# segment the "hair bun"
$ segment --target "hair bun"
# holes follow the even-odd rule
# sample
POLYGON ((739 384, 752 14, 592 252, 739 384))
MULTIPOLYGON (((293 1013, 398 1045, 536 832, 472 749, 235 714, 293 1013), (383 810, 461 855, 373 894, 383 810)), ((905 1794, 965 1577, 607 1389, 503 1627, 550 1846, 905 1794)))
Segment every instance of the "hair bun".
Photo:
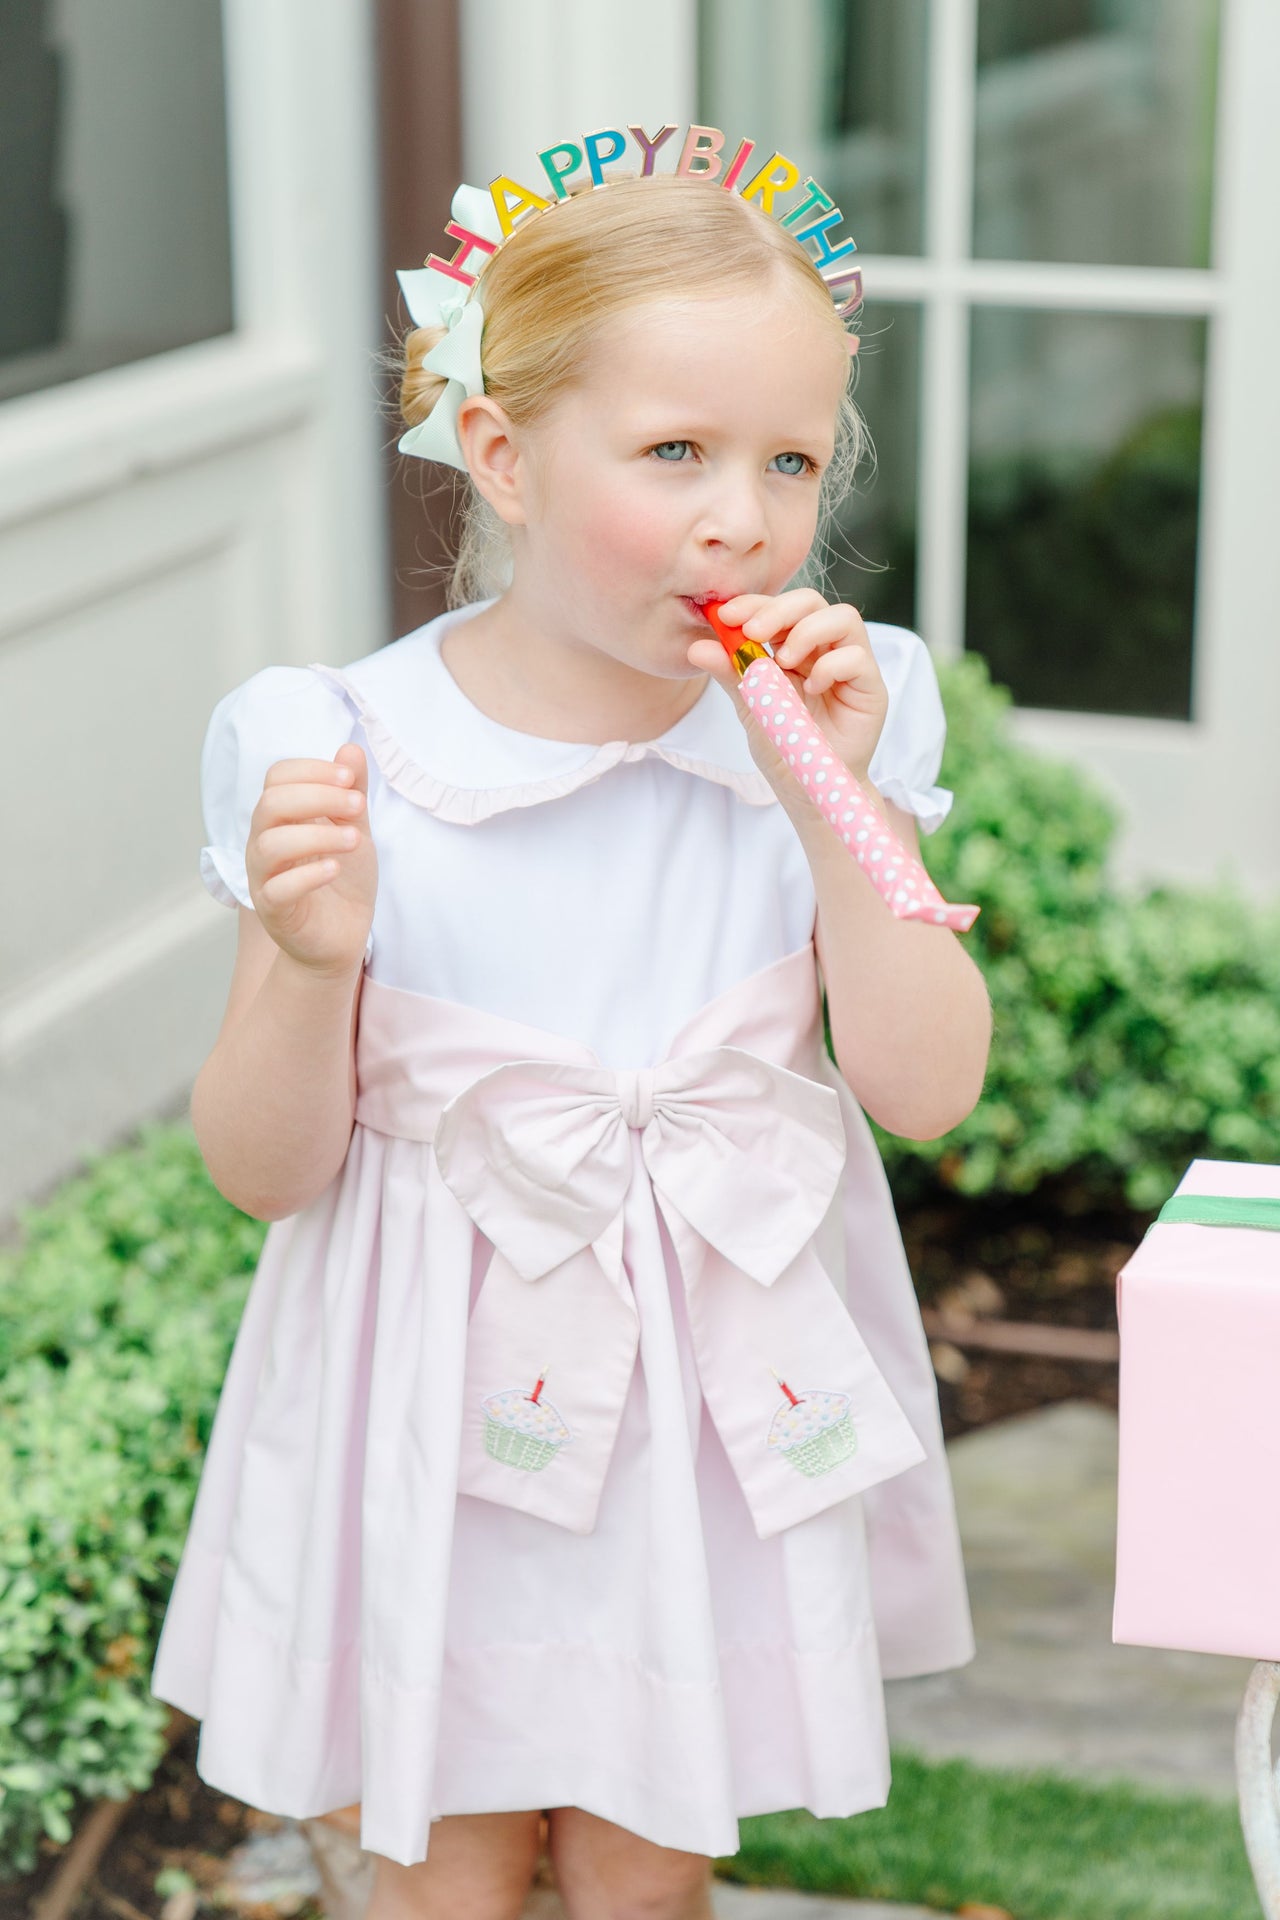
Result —
POLYGON ((428 418, 448 383, 446 378, 423 367, 422 363, 427 354, 446 336, 447 330, 443 325, 413 328, 404 339, 404 359, 399 398, 401 414, 407 426, 419 425, 428 418))

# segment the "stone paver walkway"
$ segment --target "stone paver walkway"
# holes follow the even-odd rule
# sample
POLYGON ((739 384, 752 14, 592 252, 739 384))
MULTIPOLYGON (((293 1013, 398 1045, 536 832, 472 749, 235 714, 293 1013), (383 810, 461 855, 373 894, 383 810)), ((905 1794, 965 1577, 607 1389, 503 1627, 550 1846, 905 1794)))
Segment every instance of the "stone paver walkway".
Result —
MULTIPOLYGON (((712 1898, 716 1920, 940 1920, 936 1910, 895 1904, 842 1900, 785 1890, 739 1887, 716 1881, 712 1898)), ((564 1920, 564 1909, 555 1893, 543 1890, 533 1895, 522 1913, 522 1920, 564 1920)))
POLYGON ((997 1767, 1042 1767, 1093 1778, 1122 1776, 1149 1786, 1234 1799, 1234 1724, 1251 1664, 1248 1660, 1114 1645, 1111 1639, 1116 1503, 1117 1423, 1114 1413, 1089 1402, 1069 1401, 965 1435, 949 1448, 978 1648, 976 1661, 952 1673, 888 1683, 890 1739, 936 1758, 962 1756, 997 1767))
POLYGON ((936 1910, 878 1902, 851 1901, 789 1891, 732 1886, 718 1882, 712 1895, 716 1920, 938 1920, 936 1910))
MULTIPOLYGON (((940 1920, 936 1910, 914 1906, 845 1900, 793 1891, 734 1886, 718 1880, 713 1887, 712 1902, 716 1920, 940 1920)), ((540 1889, 531 1896, 523 1911, 521 1920, 564 1920, 564 1909, 555 1892, 540 1889)))

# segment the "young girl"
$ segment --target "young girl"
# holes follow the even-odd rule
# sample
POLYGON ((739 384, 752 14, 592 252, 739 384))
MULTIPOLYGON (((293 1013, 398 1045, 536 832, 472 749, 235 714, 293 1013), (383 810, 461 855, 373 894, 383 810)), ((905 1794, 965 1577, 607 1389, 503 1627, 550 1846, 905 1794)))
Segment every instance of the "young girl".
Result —
POLYGON ((500 540, 498 588, 345 668, 266 667, 218 703, 204 748, 205 884, 239 913, 239 949, 223 1027, 193 1091, 192 1118, 213 1180, 237 1206, 272 1222, 231 1361, 152 1680, 157 1695, 201 1719, 200 1773, 219 1789, 284 1816, 343 1819, 377 1861, 369 1916, 517 1916, 536 1863, 540 1817, 570 1920, 709 1916, 710 1859, 737 1849, 739 1816, 798 1807, 836 1817, 883 1805, 891 1785, 881 1679, 962 1665, 974 1652, 933 1375, 883 1171, 863 1113, 912 1138, 952 1128, 979 1097, 990 1029, 983 982, 953 932, 893 915, 751 717, 698 604, 722 596, 724 621, 769 644, 827 738, 907 844, 943 817, 941 703, 923 642, 792 583, 857 443, 849 336, 806 249, 758 205, 689 176, 622 178, 519 221, 445 325, 409 337, 403 403, 472 482, 475 526, 500 540), (423 371, 423 349, 465 346, 468 325, 483 379, 423 371))

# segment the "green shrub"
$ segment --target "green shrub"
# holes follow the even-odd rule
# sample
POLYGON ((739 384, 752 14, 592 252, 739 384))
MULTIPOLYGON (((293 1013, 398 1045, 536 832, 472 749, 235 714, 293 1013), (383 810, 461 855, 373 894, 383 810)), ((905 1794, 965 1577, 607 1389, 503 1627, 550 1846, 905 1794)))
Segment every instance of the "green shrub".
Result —
POLYGON ((1032 449, 977 459, 970 476, 966 590, 966 630, 999 682, 1009 684, 1024 705, 1075 710, 1085 703, 1106 712, 1185 718, 1190 697, 1201 454, 1201 411, 1197 405, 1153 409, 1136 420, 1104 458, 1062 473, 1032 449), (1082 623, 1080 607, 1092 610, 1082 623))
POLYGON ((139 1145, 102 1157, 44 1207, 25 1211, 23 1246, 0 1257, 0 1861, 9 1873, 31 1870, 40 1833, 65 1841, 77 1798, 121 1797, 148 1784, 161 1753, 168 1709, 150 1695, 148 1683, 158 1629, 182 1546, 218 1393, 265 1227, 231 1208, 212 1187, 189 1128, 146 1128, 139 1145))
POLYGON ((981 659, 970 654, 939 669, 949 726, 942 780, 957 791, 953 815, 924 845, 928 865, 944 896, 978 903, 983 911, 965 941, 986 976, 996 1018, 991 1060, 984 1096, 970 1118, 940 1141, 916 1142, 878 1133, 897 1197, 912 1201, 937 1184, 971 1195, 1010 1196, 1053 1185, 1052 1204, 1155 1207, 1168 1195, 1192 1157, 1280 1160, 1280 915, 1254 908, 1228 892, 1163 888, 1143 898, 1126 898, 1108 877, 1108 858, 1117 823, 1114 808, 1079 771, 1023 748, 1009 737, 1009 693, 992 685, 981 659))
POLYGON ((1134 1205, 1155 1208, 1167 1197, 1191 1157, 1280 1162, 1280 915, 1253 910, 1231 893, 1159 889, 1137 903, 1111 903, 1101 930, 1101 965, 1109 992, 1090 1033, 1087 1085, 1089 1100, 1081 1170, 1092 1188, 1121 1179, 1134 1205))

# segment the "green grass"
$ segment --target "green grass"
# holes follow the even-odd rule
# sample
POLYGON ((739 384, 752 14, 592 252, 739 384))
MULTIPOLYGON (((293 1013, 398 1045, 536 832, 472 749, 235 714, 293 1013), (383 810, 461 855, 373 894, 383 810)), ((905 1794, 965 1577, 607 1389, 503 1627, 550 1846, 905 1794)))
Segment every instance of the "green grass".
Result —
POLYGON ((819 1820, 801 1811, 741 1820, 739 1853, 716 1862, 717 1873, 738 1882, 930 1906, 946 1913, 969 1901, 1004 1908, 1018 1920, 1258 1920, 1259 1910, 1235 1808, 1231 1804, 1154 1793, 1122 1784, 1090 1785, 1046 1773, 997 1772, 962 1761, 932 1763, 900 1750, 893 1755, 893 1783, 888 1806, 846 1819, 819 1820))

